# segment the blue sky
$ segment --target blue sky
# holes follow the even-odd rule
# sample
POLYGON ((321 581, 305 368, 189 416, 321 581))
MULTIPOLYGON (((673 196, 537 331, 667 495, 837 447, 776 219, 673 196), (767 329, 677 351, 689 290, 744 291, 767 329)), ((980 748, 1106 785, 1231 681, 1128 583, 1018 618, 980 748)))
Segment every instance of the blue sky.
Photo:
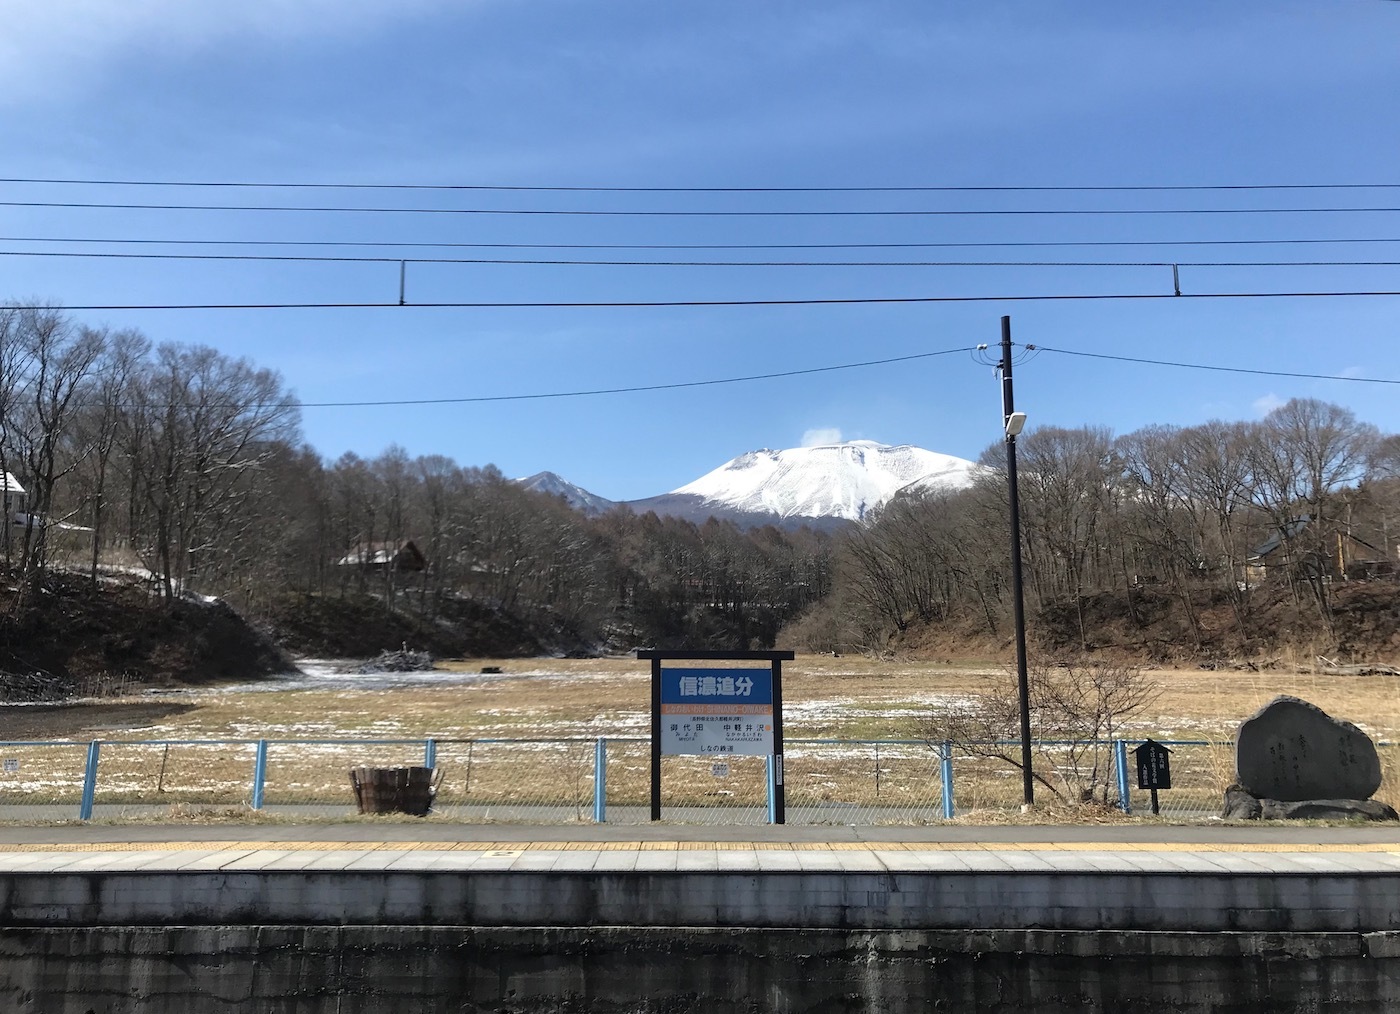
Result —
MULTIPOLYGON (((1001 187, 1355 183, 1400 185, 1400 4, 1381 0, 1195 0, 1169 5, 1043 0, 968 3, 506 0, 244 0, 236 5, 163 0, 0 0, 0 126, 4 178, 592 187, 1001 187)), ((73 311, 84 323, 139 327, 157 341, 203 342, 278 370, 304 402, 534 394, 741 377, 997 343, 1001 314, 1011 314, 1015 340, 1063 350, 1400 381, 1396 297, 908 303, 798 306, 73 311)), ((346 256, 635 260, 1400 261, 1400 213, 1077 215, 606 216, 170 211, 0 206, 0 251, 135 251, 97 239, 206 240, 206 246, 140 246, 142 252, 332 253, 346 256), (383 244, 766 244, 1029 243, 1144 241, 1148 246, 659 251, 392 247, 383 244), (1390 243, 1186 247, 1181 240, 1396 239, 1390 243), (208 240, 361 243, 353 248, 210 246, 208 240)), ((614 500, 652 495, 683 484, 741 452, 838 434, 974 457, 1000 433, 994 371, 962 353, 892 365, 676 391, 485 404, 304 410, 305 437, 324 455, 375 455, 392 443, 521 476, 547 468, 614 500)), ((406 273, 409 302, 597 302, 1170 293, 1169 267, 779 267, 412 264, 406 273)), ((1400 189, 1224 192, 784 193, 615 193, 173 189, 3 183, 0 201, 608 211, 1066 211, 1400 207, 1400 189)), ((1138 426, 1250 418, 1295 395, 1335 400, 1387 431, 1400 430, 1395 386, 1135 366, 1044 352, 1017 368, 1017 402, 1034 424, 1138 426)), ((0 297, 92 304, 397 301, 396 264, 119 260, 3 256, 0 297)), ((1181 267, 1186 293, 1400 289, 1400 267, 1181 267)))

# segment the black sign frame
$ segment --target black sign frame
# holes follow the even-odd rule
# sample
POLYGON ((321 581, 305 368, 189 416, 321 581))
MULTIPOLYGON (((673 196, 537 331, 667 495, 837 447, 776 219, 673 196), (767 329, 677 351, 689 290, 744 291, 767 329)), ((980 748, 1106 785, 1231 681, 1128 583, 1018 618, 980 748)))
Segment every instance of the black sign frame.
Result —
POLYGON ((774 796, 773 818, 776 824, 785 824, 785 799, 783 755, 782 696, 782 662, 795 660, 795 652, 791 650, 749 651, 640 649, 635 653, 638 660, 651 660, 651 821, 661 820, 661 780, 662 736, 661 711, 662 681, 661 673, 663 661, 767 661, 772 673, 774 796))

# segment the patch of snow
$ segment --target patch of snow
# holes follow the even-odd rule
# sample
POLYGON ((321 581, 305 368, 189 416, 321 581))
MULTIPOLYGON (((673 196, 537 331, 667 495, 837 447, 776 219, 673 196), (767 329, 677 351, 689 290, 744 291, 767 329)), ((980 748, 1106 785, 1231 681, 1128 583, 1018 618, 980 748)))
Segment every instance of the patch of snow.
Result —
POLYGON ((376 691, 412 687, 449 686, 470 686, 519 679, 546 680, 568 685, 595 682, 600 678, 644 681, 650 678, 646 671, 623 671, 604 673, 561 673, 540 665, 535 659, 533 668, 494 673, 436 670, 362 674, 342 671, 362 660, 336 659, 301 659, 296 662, 301 671, 274 675, 256 682, 181 690, 181 696, 215 698, 227 694, 297 690, 376 691))

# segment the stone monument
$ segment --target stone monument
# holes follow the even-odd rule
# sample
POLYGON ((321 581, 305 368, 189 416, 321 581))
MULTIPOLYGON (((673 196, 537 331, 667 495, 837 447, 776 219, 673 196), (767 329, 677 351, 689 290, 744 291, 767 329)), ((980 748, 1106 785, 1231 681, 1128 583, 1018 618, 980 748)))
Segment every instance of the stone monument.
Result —
POLYGON ((1225 819, 1344 819, 1360 817, 1379 820, 1399 820, 1393 807, 1371 800, 1382 779, 1379 757, 1371 739, 1352 723, 1333 718, 1316 706, 1294 697, 1279 696, 1242 723, 1236 737, 1236 784, 1225 791, 1225 819))

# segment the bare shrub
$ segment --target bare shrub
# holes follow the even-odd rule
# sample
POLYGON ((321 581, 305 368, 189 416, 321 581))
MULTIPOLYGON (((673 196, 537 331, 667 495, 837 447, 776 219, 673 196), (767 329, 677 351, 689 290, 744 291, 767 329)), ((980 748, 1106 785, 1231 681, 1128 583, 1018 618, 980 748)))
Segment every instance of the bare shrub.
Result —
POLYGON ((565 789, 574 808, 575 820, 582 821, 591 803, 594 768, 594 745, 592 741, 574 740, 565 740, 556 745, 560 748, 554 757, 554 783, 565 789))
MULTIPOLYGON (((1137 666, 1105 659, 1082 657, 1029 668, 1028 683, 1033 753, 1032 777, 1061 801, 1072 804, 1109 802, 1112 742, 1125 719, 1158 701, 1162 688, 1137 666)), ((985 690, 973 693, 959 710, 930 715, 922 734, 930 744, 948 742, 964 754, 993 759, 1021 770, 1019 702, 1015 672, 1008 669, 993 676, 985 690)))

